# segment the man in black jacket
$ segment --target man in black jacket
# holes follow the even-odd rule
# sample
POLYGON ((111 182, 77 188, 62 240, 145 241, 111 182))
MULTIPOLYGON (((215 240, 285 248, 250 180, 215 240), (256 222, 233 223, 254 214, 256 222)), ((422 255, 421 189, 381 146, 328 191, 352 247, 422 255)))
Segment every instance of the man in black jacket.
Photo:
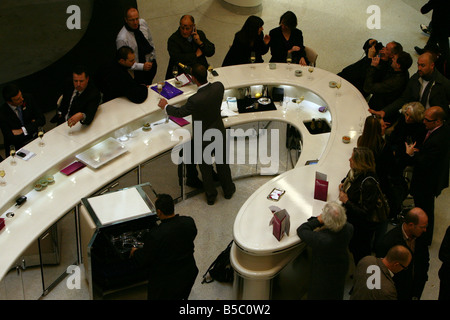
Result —
POLYGON ((43 126, 46 121, 41 109, 37 105, 32 96, 28 94, 23 94, 17 85, 13 84, 8 84, 3 89, 3 97, 5 102, 0 108, 0 126, 4 139, 4 143, 7 157, 9 154, 9 148, 12 144, 18 150, 31 141, 37 136, 38 127, 43 126))
POLYGON ((410 162, 414 167, 413 175, 411 181, 410 192, 414 199, 415 206, 422 208, 428 216, 429 222, 429 226, 425 236, 429 245, 432 241, 434 226, 434 207, 435 197, 439 196, 442 190, 449 186, 450 136, 450 128, 445 121, 445 111, 440 107, 434 106, 425 111, 423 122, 427 130, 427 134, 421 147, 420 150, 415 148, 415 144, 411 145, 406 144, 406 152, 410 157, 410 162))
POLYGON ((391 66, 387 68, 386 73, 381 69, 379 64, 381 58, 377 56, 373 58, 370 66, 367 72, 364 84, 364 91, 372 95, 368 103, 371 109, 380 110, 387 105, 399 97, 403 92, 409 79, 409 74, 408 70, 412 64, 412 59, 409 53, 402 51, 400 53, 393 55, 391 66))
POLYGON ((130 69, 135 63, 135 53, 129 46, 123 46, 117 50, 116 59, 112 64, 104 66, 102 70, 100 70, 99 81, 101 90, 103 93, 103 100, 106 102, 119 97, 125 97, 131 101, 131 102, 139 104, 144 102, 147 98, 148 94, 148 88, 146 84, 141 84, 133 78, 134 72, 130 69))
MULTIPOLYGON (((167 48, 170 58, 166 74, 166 79, 169 79, 173 77, 172 72, 174 66, 178 66, 178 62, 191 67, 195 64, 200 64, 208 68, 208 63, 206 57, 210 57, 214 55, 215 51, 215 45, 208 40, 204 32, 196 28, 194 17, 190 15, 181 16, 179 29, 170 36, 167 43, 167 48)), ((180 67, 177 72, 180 74, 184 72, 180 67)))
POLYGON ((194 240, 197 234, 197 229, 194 221, 191 217, 185 216, 180 216, 174 213, 174 205, 172 197, 166 194, 159 194, 155 204, 157 215, 161 222, 158 226, 153 227, 146 236, 144 242, 144 247, 141 249, 133 248, 130 255, 138 265, 145 265, 148 269, 148 300, 176 300, 187 299, 189 295, 198 273, 198 269, 194 257, 194 240))
MULTIPOLYGON (((220 82, 209 83, 207 80, 207 70, 203 65, 197 64, 192 67, 192 78, 198 87, 198 91, 194 95, 190 96, 184 105, 180 107, 170 106, 165 99, 161 99, 158 105, 161 109, 165 110, 166 114, 175 117, 185 117, 192 114, 193 125, 194 149, 191 153, 193 159, 189 161, 192 168, 192 160, 194 160, 193 169, 198 163, 202 174, 203 184, 208 204, 213 205, 218 193, 215 186, 212 159, 214 154, 217 174, 226 199, 230 199, 234 193, 236 189, 235 185, 232 180, 230 168, 226 156, 226 133, 220 110, 224 92, 224 85, 220 82), (213 138, 203 140, 204 136, 207 131, 213 134, 213 138)), ((187 171, 188 181, 190 174, 192 178, 195 173, 187 171)))
POLYGON ((428 280, 429 258, 429 252, 426 240, 423 235, 427 229, 428 219, 427 215, 422 209, 415 207, 406 213, 403 223, 386 233, 380 241, 376 248, 376 256, 380 258, 385 257, 389 249, 397 245, 401 245, 406 247, 412 252, 412 260, 409 266, 403 270, 395 274, 393 278, 397 290, 398 300, 413 300, 420 299, 426 282, 428 280))
POLYGON ((435 69, 435 55, 429 52, 427 52, 418 57, 418 70, 409 80, 405 90, 399 98, 379 111, 369 109, 370 113, 375 114, 385 119, 386 122, 394 123, 396 118, 399 116, 399 111, 403 105, 409 102, 419 101, 427 109, 431 106, 438 106, 442 107, 448 116, 450 113, 449 109, 450 99, 450 81, 442 75, 439 71, 435 69))
POLYGON ((78 66, 74 68, 72 75, 73 79, 72 85, 65 89, 62 99, 55 118, 50 121, 53 122, 57 122, 58 125, 67 121, 68 126, 71 127, 80 122, 84 125, 89 125, 93 120, 97 111, 101 99, 99 90, 95 86, 93 82, 89 80, 89 74, 86 68, 82 66, 78 66))

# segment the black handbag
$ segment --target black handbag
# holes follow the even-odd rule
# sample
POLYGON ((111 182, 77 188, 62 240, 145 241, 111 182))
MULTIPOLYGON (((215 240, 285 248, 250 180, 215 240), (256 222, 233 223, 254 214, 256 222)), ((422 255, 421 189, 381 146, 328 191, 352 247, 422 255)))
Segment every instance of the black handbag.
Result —
POLYGON ((376 206, 371 215, 369 218, 369 221, 377 223, 386 221, 388 219, 390 211, 390 207, 386 197, 382 191, 378 182, 374 177, 370 176, 368 176, 361 182, 360 193, 360 202, 362 205, 362 186, 365 181, 370 178, 372 178, 375 182, 377 186, 378 194, 376 206))
POLYGON ((208 269, 203 276, 202 284, 204 283, 208 283, 212 282, 216 280, 220 282, 233 282, 234 276, 234 271, 231 265, 230 260, 230 253, 233 240, 228 244, 226 249, 221 252, 208 269), (209 277, 207 276, 209 272, 209 277))

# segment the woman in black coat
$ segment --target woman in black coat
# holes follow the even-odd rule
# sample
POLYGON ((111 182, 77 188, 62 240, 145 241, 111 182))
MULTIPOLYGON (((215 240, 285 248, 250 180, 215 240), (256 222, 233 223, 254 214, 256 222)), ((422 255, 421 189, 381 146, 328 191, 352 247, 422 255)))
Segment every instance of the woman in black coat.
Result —
POLYGON ((375 162, 373 154, 369 148, 363 147, 358 147, 353 149, 352 155, 350 159, 350 170, 339 186, 340 193, 339 198, 346 210, 348 222, 352 224, 354 228, 354 233, 349 245, 350 251, 353 255, 355 265, 364 257, 372 253, 372 242, 375 231, 380 222, 373 222, 372 216, 375 210, 378 198, 378 186, 377 188, 378 179, 375 172, 375 162))
POLYGON ((270 62, 286 63, 287 54, 291 52, 292 59, 292 63, 303 65, 308 65, 309 63, 306 57, 305 46, 304 48, 302 31, 296 28, 297 26, 297 17, 293 12, 288 11, 281 16, 279 24, 280 26, 271 30, 269 34, 270 36, 270 47, 272 58, 271 56, 270 62))
POLYGON ((238 65, 250 63, 251 53, 255 52, 255 62, 260 63, 264 62, 262 56, 268 52, 270 39, 269 35, 263 35, 263 27, 264 23, 262 19, 256 16, 248 17, 241 30, 236 33, 234 39, 233 43, 228 52, 223 62, 222 66, 238 65))

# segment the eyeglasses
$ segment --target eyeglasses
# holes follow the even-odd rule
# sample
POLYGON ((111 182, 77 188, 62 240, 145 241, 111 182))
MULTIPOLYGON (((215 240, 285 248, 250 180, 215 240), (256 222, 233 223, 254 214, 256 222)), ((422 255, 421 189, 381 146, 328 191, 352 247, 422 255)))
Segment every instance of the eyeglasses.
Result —
POLYGON ((438 120, 436 119, 433 120, 425 118, 423 119, 427 122, 434 122, 438 120))
POLYGON ((399 263, 400 266, 405 270, 409 269, 408 268, 408 266, 404 266, 403 264, 399 263))

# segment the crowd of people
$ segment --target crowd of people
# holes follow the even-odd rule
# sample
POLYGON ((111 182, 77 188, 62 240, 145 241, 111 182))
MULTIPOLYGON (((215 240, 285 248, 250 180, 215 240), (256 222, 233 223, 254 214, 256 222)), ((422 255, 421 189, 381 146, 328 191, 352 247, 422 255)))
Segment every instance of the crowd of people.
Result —
MULTIPOLYGON (((366 118, 363 131, 349 159, 350 169, 339 185, 339 203, 326 203, 322 214, 302 224, 297 231, 299 237, 313 248, 313 272, 308 293, 308 299, 342 299, 346 274, 349 266, 348 248, 356 268, 351 299, 420 299, 426 281, 429 264, 428 248, 432 242, 435 222, 434 211, 434 200, 449 184, 450 128, 447 121, 450 114, 450 82, 438 67, 447 65, 448 47, 439 50, 443 35, 442 28, 438 24, 438 15, 433 15, 433 37, 418 58, 417 71, 410 77, 412 59, 399 42, 393 41, 384 45, 375 39, 369 39, 363 44, 364 58, 344 68, 339 75, 355 86, 368 101, 370 115, 366 118), (383 274, 380 291, 371 291, 367 287, 367 266, 378 266, 383 274), (379 216, 380 195, 385 195, 389 205, 389 215, 379 216), (403 202, 410 193, 414 198, 414 207, 401 215, 403 202), (406 170, 413 170, 410 182, 405 176, 406 170), (389 223, 396 226, 388 231, 389 223)), ((152 84, 158 68, 155 47, 149 27, 136 8, 129 7, 124 11, 124 24, 116 39, 117 52, 114 63, 101 67, 95 80, 90 79, 90 72, 82 66, 74 66, 71 86, 64 91, 53 122, 73 126, 79 122, 83 125, 91 125, 100 104, 118 97, 124 97, 135 103, 143 103, 148 97, 148 86, 152 84)), ((196 119, 209 124, 202 129, 214 128, 224 131, 220 110, 224 88, 220 82, 209 84, 205 73, 209 65, 207 59, 215 54, 215 46, 202 30, 197 29, 193 15, 183 15, 180 20, 178 29, 167 39, 167 50, 170 58, 165 79, 173 78, 174 71, 181 73, 187 71, 180 66, 189 66, 198 91, 180 109, 170 105, 162 98, 158 106, 169 115, 180 117, 191 115, 196 119)), ((308 65, 302 31, 297 28, 298 22, 295 14, 288 10, 280 17, 279 26, 264 34, 264 21, 256 16, 249 16, 240 30, 235 34, 233 42, 225 56, 222 66, 263 62, 263 55, 270 51, 270 62, 287 62, 308 65)), ((7 152, 10 145, 19 149, 36 137, 38 127, 45 125, 45 118, 33 99, 12 83, 3 89, 4 104, 0 110, 0 124, 7 152)), ((230 199, 236 190, 227 163, 218 163, 216 174, 210 164, 199 163, 203 181, 199 181, 196 165, 188 167, 188 185, 205 189, 208 204, 213 205, 217 196, 214 179, 220 181, 226 199, 230 199)), ((193 245, 186 248, 189 253, 190 275, 183 292, 177 293, 177 297, 187 297, 198 270, 192 257, 193 245)), ((445 261, 441 271, 443 297, 448 297, 448 252, 443 251, 442 256, 445 261)), ((190 230, 187 236, 191 245, 196 233, 195 226, 188 220, 190 230)), ((145 251, 154 252, 148 248, 135 253, 135 260, 146 261, 145 251)), ((167 221, 184 221, 180 218, 173 218, 173 208, 161 209, 173 219, 167 221)), ((180 250, 174 241, 173 249, 169 246, 163 250, 180 250)), ((442 245, 448 248, 448 231, 442 245)), ((170 297, 170 293, 164 293, 163 297, 170 297)))

